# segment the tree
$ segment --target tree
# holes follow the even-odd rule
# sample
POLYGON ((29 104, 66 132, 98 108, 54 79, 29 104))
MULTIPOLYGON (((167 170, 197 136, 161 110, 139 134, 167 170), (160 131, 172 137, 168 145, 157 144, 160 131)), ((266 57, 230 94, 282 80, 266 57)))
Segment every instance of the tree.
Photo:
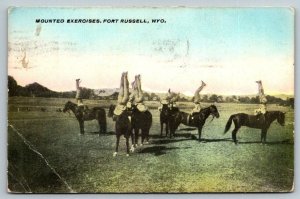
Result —
POLYGON ((208 100, 208 96, 207 95, 203 95, 202 98, 202 100, 200 101, 206 102, 210 101, 208 100))
POLYGON ((240 97, 239 101, 242 103, 250 103, 250 98, 247 96, 243 97, 240 97))
POLYGON ((259 98, 257 95, 256 97, 252 97, 250 100, 250 103, 257 104, 259 103, 259 98))
POLYGON ((215 94, 211 95, 209 98, 209 102, 217 102, 218 100, 218 96, 215 94))
POLYGON ((17 82, 12 76, 8 76, 8 95, 10 96, 14 96, 18 95, 18 86, 17 82))

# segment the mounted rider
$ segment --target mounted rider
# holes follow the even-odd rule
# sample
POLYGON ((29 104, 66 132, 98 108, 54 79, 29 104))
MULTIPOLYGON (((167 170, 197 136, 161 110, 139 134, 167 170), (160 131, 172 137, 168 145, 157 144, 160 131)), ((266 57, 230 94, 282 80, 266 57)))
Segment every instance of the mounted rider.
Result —
POLYGON ((81 80, 79 79, 80 78, 76 79, 76 95, 75 97, 78 107, 85 112, 89 109, 88 108, 87 106, 83 104, 82 88, 83 87, 80 87, 81 80))
POLYGON ((200 87, 198 87, 194 94, 194 109, 193 107, 192 111, 190 115, 188 115, 187 119, 187 123, 190 124, 191 124, 194 119, 195 114, 199 113, 201 111, 202 107, 200 103, 201 99, 200 97, 200 93, 206 85, 206 83, 204 83, 201 79, 201 83, 200 87))
POLYGON ((264 122, 265 118, 265 114, 267 110, 267 99, 264 93, 264 90, 262 85, 262 81, 260 80, 256 81, 256 82, 258 85, 258 94, 260 103, 259 108, 254 110, 254 114, 258 116, 258 121, 261 117, 262 118, 264 122))
POLYGON ((172 109, 172 108, 177 106, 176 103, 178 100, 180 96, 180 93, 171 92, 171 90, 169 87, 167 95, 163 98, 162 99, 160 102, 161 103, 159 107, 158 108, 158 109, 161 113, 163 105, 168 105, 168 107, 172 109))
POLYGON ((200 103, 201 99, 200 97, 200 93, 206 85, 206 83, 204 83, 201 79, 201 84, 195 92, 194 95, 194 108, 192 110, 191 116, 192 115, 195 113, 196 113, 200 112, 201 108, 202 108, 200 103))

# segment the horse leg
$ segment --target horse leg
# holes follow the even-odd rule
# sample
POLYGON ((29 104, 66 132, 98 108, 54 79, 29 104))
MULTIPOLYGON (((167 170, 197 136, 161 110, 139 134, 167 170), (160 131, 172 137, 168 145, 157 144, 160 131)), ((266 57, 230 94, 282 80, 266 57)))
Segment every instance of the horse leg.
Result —
POLYGON ((102 132, 102 127, 100 119, 98 119, 99 131, 99 137, 102 132))
POLYGON ((134 129, 134 135, 135 133, 134 137, 135 135, 135 147, 137 147, 138 143, 138 139, 139 129, 137 128, 134 129))
POLYGON ((169 124, 167 124, 169 127, 169 138, 172 138, 173 131, 173 127, 169 124))
POLYGON ((202 127, 203 126, 198 127, 198 133, 199 137, 198 140, 200 143, 201 139, 202 127))
POLYGON ((163 122, 161 120, 160 124, 161 128, 161 132, 160 136, 162 137, 163 131, 163 122))
POLYGON ((146 135, 146 141, 148 145, 149 142, 149 129, 148 129, 145 131, 146 135))
POLYGON ((237 144, 237 141, 236 136, 237 132, 239 129, 240 128, 235 128, 232 132, 232 138, 235 144, 237 144))
POLYGON ((129 150, 130 152, 129 145, 129 136, 130 135, 126 136, 126 148, 127 152, 126 156, 129 156, 129 150))
POLYGON ((266 142, 266 138, 267 130, 266 129, 262 129, 261 132, 261 144, 265 144, 266 142))
POLYGON ((120 139, 120 135, 118 133, 116 136, 117 140, 116 141, 116 148, 114 153, 113 156, 117 156, 119 144, 120 139))
POLYGON ((141 131, 141 145, 145 144, 144 143, 144 141, 146 136, 146 132, 143 128, 141 131))
POLYGON ((106 133, 107 129, 107 126, 106 121, 101 121, 101 119, 98 120, 99 127, 100 129, 99 134, 100 136, 100 133, 106 133))
POLYGON ((80 131, 80 135, 83 135, 84 133, 84 121, 79 121, 80 131))
POLYGON ((166 138, 168 136, 169 132, 169 126, 168 122, 164 123, 166 124, 166 138))
POLYGON ((130 151, 133 152, 134 152, 135 148, 135 138, 134 133, 132 128, 130 132, 131 134, 131 139, 132 143, 130 151))

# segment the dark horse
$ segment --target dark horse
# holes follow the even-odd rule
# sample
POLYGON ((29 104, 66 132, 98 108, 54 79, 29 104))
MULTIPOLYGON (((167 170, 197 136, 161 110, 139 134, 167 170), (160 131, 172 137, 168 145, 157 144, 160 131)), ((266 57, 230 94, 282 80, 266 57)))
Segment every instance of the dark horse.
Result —
POLYGON ((200 112, 194 113, 192 115, 188 113, 182 112, 177 108, 169 109, 169 121, 170 133, 170 137, 175 134, 175 132, 178 127, 181 123, 188 126, 197 127, 199 136, 199 141, 201 141, 201 137, 202 129, 204 125, 207 118, 211 115, 214 117, 219 118, 219 113, 217 108, 215 105, 211 105, 211 106, 201 109, 200 112))
POLYGON ((116 156, 118 152, 119 143, 121 135, 124 135, 125 139, 126 137, 126 142, 127 156, 129 156, 129 150, 130 152, 129 145, 129 138, 131 135, 132 139, 132 143, 134 142, 133 138, 132 133, 131 123, 129 117, 131 116, 131 112, 127 110, 123 111, 123 113, 122 114, 118 116, 114 115, 115 105, 110 105, 108 115, 108 117, 113 117, 116 123, 115 124, 116 139, 117 137, 116 143, 116 147, 115 151, 113 155, 116 156))
POLYGON ((99 127, 99 135, 102 133, 106 133, 107 128, 106 119, 106 114, 104 109, 100 107, 95 107, 91 109, 85 110, 84 111, 84 107, 80 106, 78 106, 74 103, 70 101, 68 101, 65 105, 63 111, 64 112, 71 110, 74 114, 79 123, 80 129, 80 133, 83 134, 84 134, 84 121, 94 120, 94 119, 98 121, 99 127))
POLYGON ((132 109, 132 117, 131 121, 132 129, 134 132, 134 146, 137 146, 138 142, 139 130, 141 130, 141 145, 142 143, 143 145, 145 138, 148 143, 149 139, 149 131, 151 127, 152 123, 152 115, 148 110, 144 112, 140 112, 137 108, 136 105, 133 105, 131 111, 132 109))
POLYGON ((268 111, 264 114, 266 115, 259 114, 261 115, 249 115, 244 113, 240 113, 232 115, 230 117, 226 125, 224 132, 224 135, 230 128, 233 120, 235 127, 233 131, 232 132, 232 138, 236 145, 237 143, 236 135, 241 126, 246 126, 252 128, 261 129, 261 142, 264 143, 266 142, 266 135, 269 128, 272 122, 277 119, 277 122, 282 126, 284 126, 285 120, 285 113, 284 113, 280 111, 268 111))
POLYGON ((168 117, 169 109, 168 104, 164 104, 163 103, 162 108, 160 112, 160 118, 161 134, 161 138, 163 135, 163 127, 165 123, 166 135, 167 136, 169 132, 168 117))

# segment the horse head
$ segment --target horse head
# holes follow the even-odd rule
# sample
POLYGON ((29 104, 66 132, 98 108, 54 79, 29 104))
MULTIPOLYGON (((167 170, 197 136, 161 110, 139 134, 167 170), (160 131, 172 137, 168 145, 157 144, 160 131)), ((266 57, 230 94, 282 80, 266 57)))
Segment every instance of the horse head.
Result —
POLYGON ((68 101, 65 105, 63 111, 64 113, 70 110, 74 107, 75 104, 70 101, 68 101))
POLYGON ((115 113, 113 113, 116 106, 112 104, 111 104, 108 111, 107 116, 111 118, 112 116, 113 118, 113 114, 115 113))
POLYGON ((277 122, 282 126, 286 125, 285 124, 285 112, 280 112, 279 110, 277 117, 277 122))
POLYGON ((210 114, 214 117, 219 118, 220 115, 219 114, 217 107, 214 105, 212 105, 208 108, 210 108, 210 114))

